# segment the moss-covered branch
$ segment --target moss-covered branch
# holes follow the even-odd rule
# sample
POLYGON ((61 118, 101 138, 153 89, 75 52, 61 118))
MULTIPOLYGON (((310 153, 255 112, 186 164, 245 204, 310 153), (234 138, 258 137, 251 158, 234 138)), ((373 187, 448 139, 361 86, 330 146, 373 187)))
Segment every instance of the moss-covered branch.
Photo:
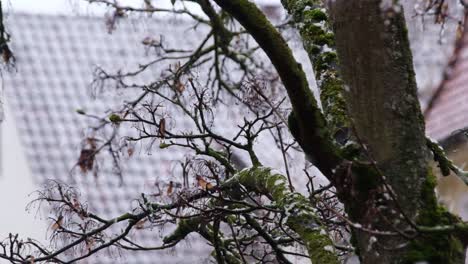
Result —
POLYGON ((231 40, 233 35, 230 31, 226 29, 223 23, 222 19, 216 12, 216 11, 208 0, 200 0, 196 1, 198 2, 203 11, 208 17, 210 20, 211 26, 213 30, 215 37, 216 44, 222 49, 226 49, 226 47, 229 43, 231 40))
POLYGON ((283 0, 282 3, 286 10, 291 14, 295 27, 298 29, 301 36, 303 45, 308 54, 313 66, 318 87, 320 90, 320 95, 322 104, 328 124, 335 138, 343 144, 347 138, 349 123, 347 116, 346 105, 343 93, 345 85, 339 73, 338 65, 338 57, 336 52, 334 35, 329 22, 329 17, 326 13, 321 0, 283 0))
POLYGON ((216 3, 225 11, 232 15, 249 32, 269 58, 276 69, 286 89, 293 108, 294 116, 297 120, 298 128, 297 135, 300 139, 299 142, 306 153, 314 158, 316 165, 325 175, 330 176, 334 168, 339 164, 341 160, 331 139, 331 134, 327 126, 326 121, 310 89, 305 75, 300 64, 298 64, 293 55, 285 40, 277 30, 268 20, 255 4, 247 0, 215 0, 216 3))
POLYGON ((428 148, 432 151, 434 159, 438 164, 443 176, 448 176, 450 173, 450 171, 454 172, 467 186, 468 184, 468 171, 465 171, 455 165, 452 160, 449 159, 441 146, 436 142, 431 140, 432 139, 427 138, 427 144, 428 148))
MULTIPOLYGON (((339 263, 335 253, 334 244, 321 224, 307 198, 300 194, 295 192, 291 192, 288 186, 288 181, 286 177, 265 167, 254 167, 249 169, 245 169, 235 175, 224 183, 221 188, 232 195, 241 186, 252 192, 266 195, 272 198, 277 208, 285 211, 286 215, 284 223, 286 225, 298 234, 305 244, 313 263, 339 263)), ((174 231, 163 239, 164 244, 175 243, 185 238, 189 234, 193 232, 197 232, 210 242, 214 243, 215 236, 213 230, 202 217, 181 220, 174 231)), ((221 250, 229 248, 225 241, 221 238, 216 241, 221 250)), ((231 250, 232 259, 239 258, 239 256, 233 256, 231 250)))
POLYGON ((202 223, 202 218, 198 217, 194 218, 186 219, 184 219, 179 222, 176 228, 172 233, 162 239, 164 244, 177 243, 182 240, 191 233, 193 232, 197 232, 199 229, 202 223))
POLYGON ((242 263, 240 255, 239 255, 231 250, 228 250, 229 246, 228 245, 219 231, 215 232, 215 229, 210 225, 206 223, 206 219, 202 217, 192 217, 194 218, 184 219, 180 220, 175 230, 167 236, 163 238, 164 244, 178 243, 191 233, 195 232, 201 235, 205 239, 211 243, 215 246, 215 250, 213 254, 219 263, 238 264, 242 263))
POLYGON ((321 224, 309 202, 304 196, 298 193, 289 191, 287 177, 273 171, 269 168, 263 167, 254 167, 249 169, 245 169, 237 174, 226 183, 233 186, 241 185, 245 187, 250 191, 271 196, 278 208, 285 210, 287 215, 285 224, 299 235, 305 244, 312 262, 313 263, 330 263, 328 264, 339 263, 338 259, 334 251, 334 245, 321 224))
POLYGON ((465 245, 468 239, 468 223, 466 222, 459 222, 457 223, 448 225, 426 226, 418 226, 418 231, 422 233, 443 235, 452 234, 464 240, 465 245))

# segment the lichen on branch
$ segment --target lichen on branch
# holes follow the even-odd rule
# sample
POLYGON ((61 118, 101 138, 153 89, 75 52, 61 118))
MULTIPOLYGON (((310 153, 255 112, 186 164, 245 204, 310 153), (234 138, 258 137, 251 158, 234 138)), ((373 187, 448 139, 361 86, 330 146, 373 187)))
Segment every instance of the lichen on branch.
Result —
POLYGON ((334 137, 341 143, 345 142, 347 138, 349 123, 347 115, 346 105, 343 93, 345 89, 345 85, 339 73, 338 60, 335 45, 335 38, 329 22, 329 17, 321 1, 317 0, 282 0, 282 3, 286 10, 290 13, 295 26, 300 33, 303 45, 308 54, 314 69, 315 77, 320 92, 320 96, 326 119, 334 137))
POLYGON ((453 163, 453 161, 448 158, 443 148, 436 142, 428 138, 426 139, 428 148, 430 149, 433 154, 434 160, 436 162, 437 162, 443 176, 448 176, 450 173, 450 171, 454 172, 467 186, 468 184, 468 171, 465 171, 460 168, 453 163))
POLYGON ((237 174, 226 183, 234 186, 239 185, 244 186, 247 190, 272 197, 278 209, 284 210, 287 215, 285 222, 287 226, 297 233, 306 245, 312 263, 339 263, 336 255, 334 251, 334 245, 315 213, 315 211, 308 199, 302 195, 296 192, 291 192, 288 186, 288 181, 285 176, 275 172, 271 169, 266 167, 254 167, 252 168, 243 170, 237 174))

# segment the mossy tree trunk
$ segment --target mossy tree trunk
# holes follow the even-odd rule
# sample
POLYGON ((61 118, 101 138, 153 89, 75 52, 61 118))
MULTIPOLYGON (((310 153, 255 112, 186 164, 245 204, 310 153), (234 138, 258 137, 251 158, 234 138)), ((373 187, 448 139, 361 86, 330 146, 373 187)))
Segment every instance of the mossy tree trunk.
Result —
MULTIPOLYGON (((376 229, 395 230, 403 231, 412 228, 409 222, 422 223, 429 225, 442 224, 446 219, 440 215, 433 217, 440 208, 436 205, 431 176, 428 172, 429 153, 426 146, 423 118, 418 101, 412 59, 402 7, 396 4, 386 4, 379 0, 332 0, 330 7, 337 48, 343 79, 348 86, 345 93, 346 103, 357 136, 368 149, 366 156, 376 165, 375 173, 354 171, 353 181, 358 183, 349 192, 360 193, 365 184, 364 202, 368 204, 365 211, 353 212, 353 200, 343 199, 349 214, 355 221, 376 229), (397 201, 393 204, 379 204, 379 192, 393 194, 397 201), (372 177, 380 177, 379 183, 368 189, 368 182, 373 181, 372 177), (434 218, 432 223, 425 222, 421 217, 427 214, 434 218), (403 215, 392 215, 399 210, 403 215)), ((404 238, 396 236, 377 236, 355 229, 355 236, 362 263, 400 263, 424 260, 434 263, 441 261, 445 263, 463 263, 463 256, 460 243, 450 237, 439 238, 444 241, 440 250, 451 253, 442 255, 435 252, 430 238, 416 237, 415 243, 406 243, 404 238)))
MULTIPOLYGON (((291 15, 303 39, 303 44, 313 63, 321 94, 326 118, 320 112, 311 94, 301 67, 295 61, 285 41, 253 3, 246 0, 214 0, 218 5, 238 20, 254 38, 270 59, 282 80, 294 110, 289 118, 289 128, 305 152, 313 158, 315 164, 334 185, 349 217, 353 222, 353 239, 362 263, 413 263, 421 260, 430 263, 463 263, 463 248, 459 239, 454 236, 454 225, 459 221, 437 204, 434 193, 435 182, 428 165, 430 157, 424 132, 424 122, 417 97, 412 58, 402 8, 392 0, 387 8, 380 0, 340 0, 330 1, 331 19, 326 15, 320 0, 282 0, 283 4, 291 15), (359 142, 358 146, 337 141, 337 132, 349 130, 355 132, 352 137, 359 142), (445 231, 435 233, 442 225, 445 231), (334 53, 335 43, 338 55, 334 53)), ((249 173, 251 179, 261 178, 261 174, 249 173)), ((299 226, 295 225, 293 229, 300 232, 299 226)))

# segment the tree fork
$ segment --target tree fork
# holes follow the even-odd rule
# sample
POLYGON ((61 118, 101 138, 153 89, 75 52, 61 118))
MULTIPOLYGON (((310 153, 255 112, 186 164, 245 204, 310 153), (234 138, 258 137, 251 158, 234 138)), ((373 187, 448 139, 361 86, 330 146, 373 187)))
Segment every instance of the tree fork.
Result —
POLYGON ((283 37, 258 8, 255 4, 247 0, 214 0, 220 7, 231 15, 249 32, 269 58, 277 71, 287 92, 293 108, 294 118, 297 119, 297 125, 298 131, 294 135, 307 155, 314 157, 315 164, 327 177, 331 177, 332 172, 337 165, 341 163, 341 158, 338 150, 331 139, 331 134, 327 126, 327 123, 310 89, 305 75, 300 64, 294 58, 291 51, 283 37))

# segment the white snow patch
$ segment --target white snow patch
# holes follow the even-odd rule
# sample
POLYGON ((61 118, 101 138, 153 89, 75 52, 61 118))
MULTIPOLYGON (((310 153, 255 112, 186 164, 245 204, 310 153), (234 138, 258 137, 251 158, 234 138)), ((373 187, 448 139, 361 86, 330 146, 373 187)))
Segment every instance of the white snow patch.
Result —
POLYGON ((324 249, 325 251, 334 252, 334 247, 330 245, 328 245, 324 247, 324 249))
POLYGON ((276 186, 280 185, 284 183, 283 179, 276 179, 275 183, 274 181, 274 186, 276 186))
POLYGON ((371 236, 369 240, 369 245, 368 243, 367 251, 371 251, 374 244, 375 243, 377 242, 377 238, 375 236, 371 236))

